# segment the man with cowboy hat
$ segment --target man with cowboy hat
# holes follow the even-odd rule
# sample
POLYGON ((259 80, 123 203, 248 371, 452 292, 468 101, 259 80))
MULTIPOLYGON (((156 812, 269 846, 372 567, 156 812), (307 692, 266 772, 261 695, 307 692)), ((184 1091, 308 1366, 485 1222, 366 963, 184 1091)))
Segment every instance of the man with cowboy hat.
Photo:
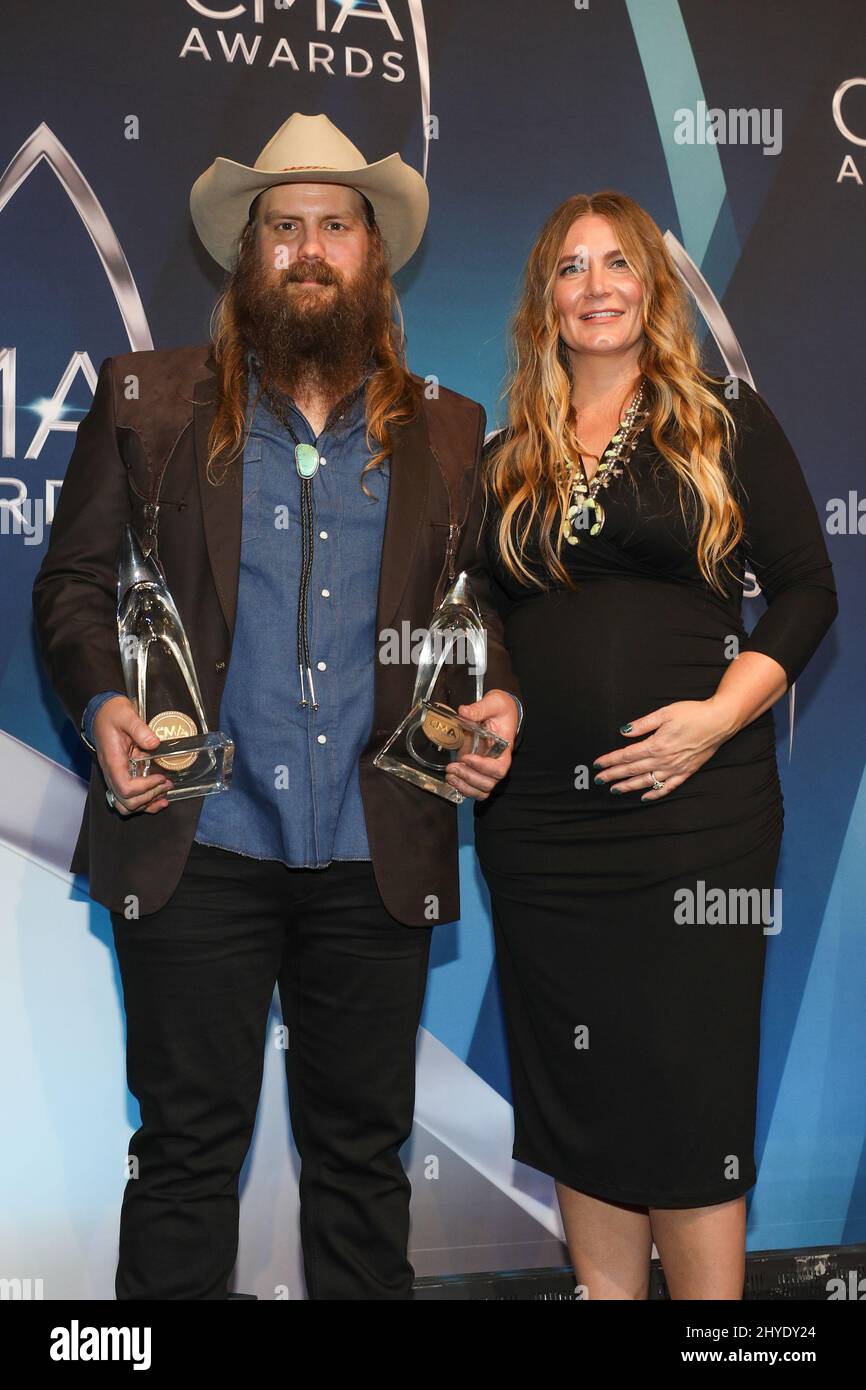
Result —
MULTIPOLYGON (((429 207, 425 182, 395 154, 371 165, 327 117, 293 114, 249 167, 219 157, 195 182, 189 206, 201 241, 230 275, 205 346, 109 357, 102 363, 92 407, 80 426, 32 599, 41 652, 54 690, 94 754, 86 810, 70 869, 89 874, 91 895, 110 909, 126 1009, 128 1078, 142 1121, 129 1146, 138 1171, 123 1195, 116 1291, 119 1299, 225 1299, 238 1242, 238 1181, 256 1118, 270 1001, 277 983, 289 1042, 285 1054, 293 1129, 300 1157, 301 1232, 309 1297, 408 1299, 414 1273, 407 1257, 409 1185, 398 1154, 413 1124, 415 1041, 425 987, 431 926, 460 915, 455 805, 374 768, 373 757, 410 708, 416 666, 378 659, 383 633, 425 629, 451 575, 476 566, 483 505, 478 469, 485 424, 483 407, 443 387, 434 398, 406 367, 392 276, 421 242, 429 207), (130 780, 127 757, 159 742, 125 695, 116 624, 118 545, 126 522, 158 558, 188 634, 208 723, 236 741, 234 772, 229 794, 168 801, 163 773, 130 780)), ((462 712, 515 741, 520 701, 485 569, 472 577, 487 633, 486 694, 462 712)), ((447 774, 460 793, 483 799, 509 769, 510 749, 494 760, 464 755, 447 774)))

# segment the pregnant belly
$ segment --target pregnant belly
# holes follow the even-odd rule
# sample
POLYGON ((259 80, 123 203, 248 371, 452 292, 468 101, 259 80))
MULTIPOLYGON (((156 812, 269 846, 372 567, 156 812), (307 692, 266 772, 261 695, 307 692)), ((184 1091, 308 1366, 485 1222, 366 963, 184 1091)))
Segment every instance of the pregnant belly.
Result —
MULTIPOLYGON (((732 640, 746 636, 740 620, 698 590, 668 582, 603 580, 583 582, 578 592, 559 591, 525 601, 508 616, 505 638, 525 700, 525 733, 514 762, 514 784, 526 779, 562 788, 564 766, 591 765, 594 758, 626 744, 619 727, 676 700, 704 700, 713 694, 729 666, 732 640)), ((737 760, 763 750, 764 757, 774 749, 770 712, 721 748, 737 760)))
POLYGON ((729 739, 686 781, 656 801, 642 802, 638 791, 614 797, 607 786, 595 786, 592 762, 598 755, 636 744, 619 732, 620 726, 678 700, 704 700, 713 694, 728 667, 727 640, 745 635, 739 619, 695 590, 670 583, 607 580, 525 601, 508 616, 506 639, 525 702, 524 733, 508 774, 496 792, 475 808, 476 849, 488 883, 531 900, 541 878, 548 892, 560 892, 565 912, 578 885, 582 907, 649 885, 725 871, 741 875, 735 882, 753 883, 755 871, 744 856, 759 854, 765 879, 776 854, 784 815, 776 762, 774 720, 769 710, 729 739))

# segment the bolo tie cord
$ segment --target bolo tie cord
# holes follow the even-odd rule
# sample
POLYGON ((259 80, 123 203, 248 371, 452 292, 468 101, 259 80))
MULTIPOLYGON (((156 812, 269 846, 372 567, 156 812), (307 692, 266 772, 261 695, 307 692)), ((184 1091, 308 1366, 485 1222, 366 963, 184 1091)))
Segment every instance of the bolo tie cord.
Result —
MULTIPOLYGON (((276 393, 270 389, 265 389, 264 393, 276 416, 288 431, 295 445, 294 454, 296 470, 301 481, 300 508, 302 556, 297 611, 297 656, 300 686, 300 706, 306 708, 310 703, 314 712, 319 708, 313 683, 308 633, 308 600, 310 579, 312 574, 314 554, 313 499, 312 482, 321 461, 316 446, 301 442, 276 393), (305 671, 310 694, 308 702, 305 688, 304 675, 305 671)), ((342 408, 343 414, 363 388, 363 381, 334 410, 342 408)))
MULTIPOLYGON (((308 601, 309 583, 312 571, 314 542, 313 515, 312 477, 301 474, 301 489, 300 504, 302 547, 302 557, 297 614, 297 654, 300 684, 300 703, 303 708, 307 705, 304 684, 304 671, 306 670, 313 711, 318 709, 312 675, 308 636, 308 601)), ((300 471, 296 447, 296 465, 300 471)), ((316 469, 319 461, 317 456, 316 469)))
POLYGON ((308 596, 314 556, 313 503, 312 482, 320 463, 320 456, 315 446, 300 441, 290 421, 271 392, 265 391, 266 395, 277 417, 290 434, 294 443, 294 460, 300 482, 301 563, 297 609, 296 635, 300 690, 300 706, 305 708, 310 704, 315 712, 319 708, 312 676, 308 631, 308 596), (305 686, 305 672, 310 694, 308 701, 305 686))

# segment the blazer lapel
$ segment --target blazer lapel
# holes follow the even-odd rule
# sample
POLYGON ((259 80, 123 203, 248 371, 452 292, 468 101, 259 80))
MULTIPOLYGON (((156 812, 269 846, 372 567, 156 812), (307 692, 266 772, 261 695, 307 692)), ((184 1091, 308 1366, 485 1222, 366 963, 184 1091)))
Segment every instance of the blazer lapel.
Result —
POLYGON ((233 464, 229 467, 224 481, 218 485, 210 482, 207 476, 208 437, 216 412, 216 377, 213 370, 214 360, 211 354, 206 364, 210 369, 210 375, 196 383, 194 390, 193 429, 202 514, 208 555, 215 585, 229 633, 233 634, 236 615, 240 560, 242 513, 242 486, 239 466, 233 464))
MULTIPOLYGON (((427 513, 432 455, 422 410, 414 421, 393 430, 394 446, 391 454, 387 508, 377 599, 377 633, 393 624, 413 569, 415 555, 427 513)), ((232 464, 222 485, 212 484, 207 477, 208 436, 215 416, 216 379, 212 354, 207 360, 210 375, 196 383, 194 391, 193 429, 203 521, 209 560, 217 592, 229 633, 233 634, 236 617, 242 530, 242 490, 239 466, 232 464)))
POLYGON ((412 573, 416 551, 428 511, 428 499, 432 458, 422 413, 419 407, 419 418, 393 431, 393 447, 391 455, 387 510, 380 570, 377 610, 377 639, 382 630, 392 626, 412 573))

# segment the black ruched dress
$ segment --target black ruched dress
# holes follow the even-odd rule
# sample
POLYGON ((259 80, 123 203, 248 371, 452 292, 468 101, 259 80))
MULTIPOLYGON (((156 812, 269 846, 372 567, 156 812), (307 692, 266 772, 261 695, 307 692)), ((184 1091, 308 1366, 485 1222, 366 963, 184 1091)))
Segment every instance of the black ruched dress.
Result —
MULTIPOLYGON (((748 531, 724 600, 712 591, 697 569, 694 534, 680 512, 675 476, 644 431, 625 471, 602 494, 607 519, 601 532, 561 551, 578 588, 529 589, 507 574, 496 545, 497 512, 487 515, 487 549, 511 658, 522 689, 526 718, 510 772, 492 795, 475 807, 477 853, 490 892, 510 1062, 515 1123, 514 1157, 581 1191, 616 1202, 670 1208, 712 1205, 740 1196, 756 1182, 754 1151, 761 994, 783 820, 773 715, 769 710, 727 740, 697 772, 657 802, 594 785, 593 759, 628 744, 619 726, 677 700, 703 700, 714 693, 731 660, 732 644, 773 657, 796 680, 836 615, 836 593, 820 521, 796 457, 778 422, 758 394, 740 381, 739 399, 728 402, 739 428, 732 468, 748 531), (744 569, 756 574, 769 605, 748 637, 740 617, 744 569)), ((542 572, 533 546, 526 556, 542 572)))

